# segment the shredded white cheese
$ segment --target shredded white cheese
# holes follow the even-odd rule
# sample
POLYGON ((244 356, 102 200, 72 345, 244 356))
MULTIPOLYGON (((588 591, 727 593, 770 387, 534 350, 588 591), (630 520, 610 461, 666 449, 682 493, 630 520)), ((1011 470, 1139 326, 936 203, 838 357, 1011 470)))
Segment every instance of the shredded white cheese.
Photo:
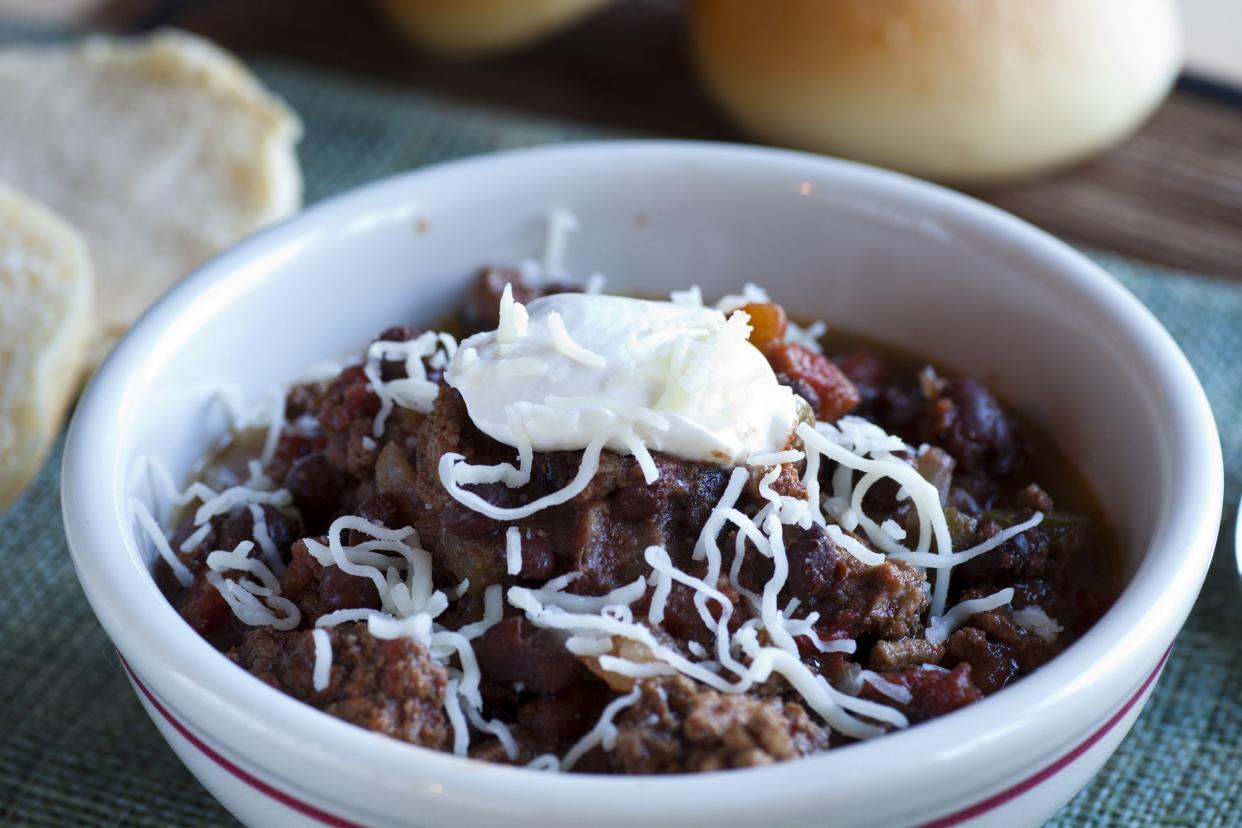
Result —
POLYGON ((275 594, 265 595, 262 602, 257 592, 268 588, 242 580, 227 580, 218 571, 210 570, 205 573, 205 580, 217 590, 226 601, 238 619, 251 626, 270 626, 279 630, 292 630, 300 624, 302 614, 291 601, 275 594))
POLYGON ((445 699, 445 710, 454 732, 453 753, 459 756, 466 756, 468 752, 470 734, 468 723, 463 713, 461 702, 459 698, 459 680, 451 679, 447 682, 444 695, 445 699))
POLYGON ((211 532, 213 528, 210 523, 204 523, 192 532, 182 543, 179 548, 181 552, 189 552, 196 548, 203 543, 206 538, 211 532))
POLYGON ((909 704, 913 698, 910 689, 890 681, 873 671, 864 669, 860 673, 860 679, 869 684, 882 694, 900 704, 909 704))
POLYGON ((512 342, 524 338, 527 334, 529 326, 529 316, 524 305, 514 299, 511 284, 506 284, 501 296, 499 310, 499 324, 496 334, 497 341, 504 343, 512 342))
POLYGON ((514 576, 520 574, 522 567, 522 555, 521 530, 515 525, 506 530, 506 573, 514 576))
POLYGON ((863 564, 870 566, 875 566, 884 563, 886 559, 884 555, 868 548, 855 538, 847 534, 838 526, 830 524, 825 527, 826 533, 831 540, 863 564))
POLYGON ((138 498, 134 497, 129 500, 132 513, 139 526, 151 541, 162 559, 167 563, 178 582, 183 588, 189 587, 193 580, 193 575, 189 570, 180 560, 172 549, 163 530, 156 521, 144 502, 138 498))
POLYGON ((292 502, 292 495, 288 490, 280 489, 273 491, 266 491, 235 485, 204 501, 194 515, 195 526, 202 524, 219 514, 225 514, 240 506, 247 506, 251 504, 265 504, 277 507, 289 506, 292 502))
POLYGON ((265 513, 261 505, 252 502, 248 507, 252 518, 252 533, 258 544, 267 566, 278 576, 284 574, 286 567, 280 556, 279 550, 269 534, 265 513))
POLYGON ((479 621, 470 623, 462 626, 457 632, 467 640, 472 640, 480 636, 502 619, 503 615, 503 587, 499 584, 493 584, 484 591, 484 617, 479 621))
POLYGON ((439 392, 439 385, 427 378, 424 360, 442 351, 450 357, 456 351, 456 343, 450 336, 428 331, 409 341, 376 341, 369 346, 363 370, 372 390, 379 398, 381 406, 373 421, 371 437, 379 438, 383 435, 386 422, 394 406, 425 413, 430 411, 439 392), (397 360, 403 361, 407 376, 386 382, 382 378, 382 362, 397 360))
POLYGON ((317 627, 311 631, 314 645, 314 664, 312 678, 313 687, 316 692, 323 692, 329 685, 333 657, 330 634, 322 627, 317 627))
POLYGON ((949 610, 943 616, 932 616, 929 620, 925 636, 928 641, 935 644, 943 643, 951 633, 964 624, 971 616, 1007 605, 1013 600, 1014 588, 1005 588, 991 595, 962 602, 949 610))
POLYGON ((563 208, 555 208, 549 212, 546 225, 546 232, 542 265, 542 277, 547 278, 565 278, 568 274, 565 263, 568 244, 568 236, 579 229, 578 219, 572 212, 563 208))
POLYGON ((603 293, 606 283, 606 279, 604 275, 599 273, 593 273, 588 277, 583 288, 584 293, 590 295, 597 295, 603 293))
POLYGON ((931 568, 950 568, 966 562, 995 549, 1017 536, 1039 525, 1044 517, 1043 513, 1037 511, 1032 517, 1025 521, 1006 528, 974 547, 947 555, 920 553, 901 550, 890 554, 888 559, 904 561, 913 565, 931 568))
POLYGON ((1048 615, 1040 606, 1031 605, 1020 609, 1012 610, 1011 615, 1014 622, 1047 643, 1053 643, 1063 630, 1062 626, 1048 615))
POLYGON ((776 466, 786 463, 797 463, 806 457, 802 451, 790 449, 777 452, 769 452, 752 454, 747 460, 747 465, 759 467, 776 466))
POLYGON ((508 759, 512 761, 516 759, 519 753, 519 747, 508 726, 504 723, 497 719, 485 719, 478 709, 466 703, 463 708, 468 719, 480 731, 493 734, 499 741, 508 759))
POLYGON ((561 315, 557 312, 550 312, 547 318, 547 324, 551 333, 557 351, 569 359, 588 367, 599 368, 606 366, 607 360, 600 354, 585 348, 574 342, 566 328, 561 315))

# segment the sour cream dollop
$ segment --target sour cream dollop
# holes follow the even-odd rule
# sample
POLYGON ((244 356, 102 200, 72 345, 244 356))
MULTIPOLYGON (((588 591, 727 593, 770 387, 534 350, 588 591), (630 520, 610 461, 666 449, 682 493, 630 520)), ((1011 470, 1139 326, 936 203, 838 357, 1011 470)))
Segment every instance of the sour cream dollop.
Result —
POLYGON ((578 450, 607 435, 606 449, 628 454, 636 439, 648 449, 690 460, 729 465, 744 464, 750 455, 785 449, 798 419, 791 389, 779 384, 765 357, 748 342, 749 320, 745 313, 725 314, 715 309, 605 295, 559 294, 536 299, 526 309, 505 293, 498 330, 472 336, 461 343, 445 373, 446 382, 461 393, 471 420, 482 432, 504 444, 520 448, 524 436, 535 451, 578 450))

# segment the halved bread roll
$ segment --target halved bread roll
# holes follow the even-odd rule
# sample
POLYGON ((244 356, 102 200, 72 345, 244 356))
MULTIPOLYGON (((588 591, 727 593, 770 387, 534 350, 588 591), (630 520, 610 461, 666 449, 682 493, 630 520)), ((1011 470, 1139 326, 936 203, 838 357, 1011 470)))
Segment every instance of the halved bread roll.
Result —
POLYGON ((42 464, 67 407, 78 387, 92 325, 93 277, 86 246, 80 235, 53 212, 15 191, 0 186, 0 511, 4 510, 26 486, 42 464))
POLYGON ((1180 69, 1179 17, 1172 0, 709 0, 695 0, 691 29, 692 50, 705 88, 740 127, 764 141, 851 158, 957 184, 990 184, 1036 175, 1091 156, 1131 134, 1165 97, 1180 69))
POLYGON ((55 209, 81 231, 89 244, 98 279, 97 325, 99 336, 91 362, 101 359, 112 343, 154 299, 198 264, 259 227, 299 208, 302 179, 294 150, 302 125, 286 106, 266 91, 240 62, 201 38, 170 31, 133 41, 94 37, 72 47, 18 47, 0 53, 0 179, 55 209))

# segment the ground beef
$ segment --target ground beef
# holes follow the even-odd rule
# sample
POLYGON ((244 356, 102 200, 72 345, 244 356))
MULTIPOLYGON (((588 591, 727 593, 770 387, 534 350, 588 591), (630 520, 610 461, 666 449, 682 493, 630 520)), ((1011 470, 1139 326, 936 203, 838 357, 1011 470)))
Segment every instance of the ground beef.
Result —
MULTIPOLYGON (((361 366, 350 366, 324 387, 296 386, 286 397, 286 417, 291 423, 307 416, 314 419, 309 433, 304 425, 283 431, 273 459, 265 469, 271 478, 290 491, 309 532, 323 533, 334 518, 344 514, 356 514, 360 503, 372 494, 381 475, 376 466, 382 449, 391 445, 412 453, 416 446, 416 435, 424 415, 396 405, 384 419, 382 435, 375 437, 373 430, 381 404, 361 366)), ((386 341, 404 341, 417 333, 405 327, 388 330, 380 337, 386 341)), ((405 366, 387 361, 380 363, 381 375, 390 378, 405 374, 405 366)))
POLYGON ((819 626, 823 638, 847 637, 852 638, 866 637, 894 640, 922 634, 922 617, 929 605, 924 589, 925 577, 917 570, 901 562, 886 561, 876 566, 867 566, 850 557, 845 557, 846 575, 837 582, 835 589, 806 604, 809 610, 819 611, 822 617, 819 626))
POLYGON ((423 647, 408 637, 387 641, 371 637, 364 624, 350 623, 328 629, 334 656, 329 683, 322 692, 313 688, 315 647, 310 630, 283 632, 264 627, 250 628, 238 646, 229 651, 228 658, 260 679, 295 698, 346 721, 411 743, 442 750, 451 744, 452 731, 443 708, 447 674, 423 647))
POLYGON ((828 746, 828 734, 797 703, 720 693, 681 677, 640 682, 641 694, 637 703, 618 716, 616 746, 611 758, 615 769, 625 773, 685 773, 761 766, 823 750, 828 746))
POLYGON ((861 695, 869 700, 897 707, 903 711, 912 723, 921 722, 940 716, 983 698, 983 694, 974 684, 971 664, 963 663, 951 670, 940 669, 923 665, 914 665, 896 672, 882 673, 884 679, 910 691, 911 698, 908 703, 897 703, 870 684, 866 684, 861 695))
POLYGON ((944 648, 940 645, 932 643, 921 637, 909 637, 894 641, 880 640, 872 647, 869 657, 869 666, 873 671, 884 673, 903 670, 925 664, 938 664, 944 653, 944 648))
POLYGON ((974 682, 984 693, 990 694, 1002 688, 1018 675, 1020 665, 1012 649, 1004 644, 989 639, 984 631, 975 627, 966 627, 953 633, 945 643, 945 661, 952 665, 970 665, 974 682))
MULTIPOLYGON (((982 631, 990 642, 1006 647, 1018 665, 1020 672, 1024 673, 1032 671, 1047 662, 1064 647, 1060 641, 1047 642, 1034 633, 1017 624, 1013 619, 1011 612, 1006 606, 998 609, 974 615, 969 622, 969 627, 982 631)), ((969 597, 979 597, 968 592, 969 597)))
MULTIPOLYGON (((518 525, 523 541, 523 578, 547 578, 571 572, 581 575, 571 589, 586 594, 598 594, 621 586, 650 571, 642 555, 649 545, 663 545, 677 565, 692 570, 691 554, 697 534, 727 485, 727 471, 713 465, 689 462, 658 453, 652 454, 660 473, 655 484, 648 486, 635 459, 606 452, 600 456, 599 469, 585 491, 563 505, 546 509, 529 518, 505 525, 462 506, 446 493, 439 480, 438 458, 447 452, 458 452, 474 463, 514 462, 513 451, 479 432, 470 421, 459 393, 445 388, 420 430, 413 499, 426 504, 416 519, 422 541, 435 550, 437 563, 457 578, 470 578, 472 591, 481 591, 491 584, 511 581, 505 570, 505 527, 518 525)), ((561 489, 577 475, 582 452, 548 452, 536 454, 531 483, 516 491, 500 485, 474 487, 475 492, 496 505, 513 506, 561 489)))

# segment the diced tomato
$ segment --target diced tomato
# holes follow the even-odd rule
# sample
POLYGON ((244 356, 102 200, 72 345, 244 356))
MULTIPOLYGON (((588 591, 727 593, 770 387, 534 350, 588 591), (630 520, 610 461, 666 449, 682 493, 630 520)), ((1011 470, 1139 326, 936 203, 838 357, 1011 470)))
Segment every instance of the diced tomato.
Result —
POLYGON ((775 372, 786 375, 792 380, 804 383, 813 389, 819 398, 818 419, 828 422, 834 422, 854 410, 860 404, 860 396, 856 387, 834 363, 824 356, 816 353, 799 344, 783 342, 768 349, 765 353, 775 372))

